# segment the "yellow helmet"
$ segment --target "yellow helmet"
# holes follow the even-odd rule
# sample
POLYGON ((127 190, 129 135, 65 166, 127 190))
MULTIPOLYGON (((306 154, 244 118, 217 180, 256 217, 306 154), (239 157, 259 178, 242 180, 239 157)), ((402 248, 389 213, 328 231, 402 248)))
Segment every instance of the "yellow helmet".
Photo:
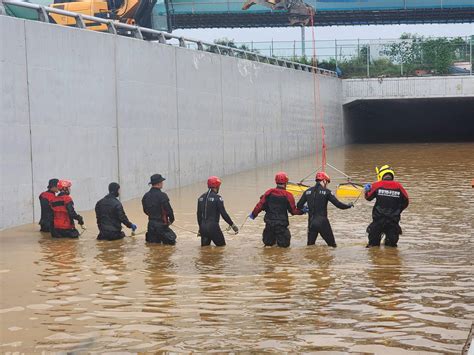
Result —
POLYGON ((381 181, 386 174, 388 173, 395 177, 395 173, 393 169, 388 165, 385 165, 379 168, 375 168, 377 176, 377 181, 381 181))

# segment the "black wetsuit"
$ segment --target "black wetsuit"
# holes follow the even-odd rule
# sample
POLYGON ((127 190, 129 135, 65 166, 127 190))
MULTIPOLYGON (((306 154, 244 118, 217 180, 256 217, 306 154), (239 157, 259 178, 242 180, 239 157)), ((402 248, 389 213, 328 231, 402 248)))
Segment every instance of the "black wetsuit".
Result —
POLYGON ((209 191, 200 196, 198 200, 197 213, 197 219, 199 227, 199 232, 201 236, 201 246, 209 246, 212 240, 216 246, 222 246, 226 245, 225 239, 219 225, 220 216, 231 226, 234 224, 232 220, 225 209, 222 197, 212 190, 209 191))
POLYGON ((39 223, 41 232, 50 232, 53 227, 53 222, 54 214, 52 209, 50 205, 51 201, 56 197, 55 192, 49 190, 42 192, 39 196, 40 205, 41 209, 41 217, 39 223))
POLYGON ((319 233, 329 246, 336 247, 336 244, 333 232, 329 221, 327 217, 327 206, 329 201, 338 208, 343 209, 351 208, 351 206, 339 201, 329 189, 323 187, 321 184, 317 183, 316 185, 305 191, 298 202, 297 207, 301 210, 306 203, 309 209, 308 216, 308 236, 307 245, 314 245, 319 233))
POLYGON ((130 229, 132 225, 125 213, 121 203, 112 192, 110 193, 96 203, 95 210, 99 234, 97 239, 102 240, 114 240, 123 238, 126 235, 122 231, 122 223, 130 229))
POLYGON ((149 219, 146 236, 146 241, 150 243, 160 243, 172 245, 176 244, 176 234, 168 226, 174 222, 174 214, 167 195, 158 188, 153 187, 142 197, 142 204, 144 212, 148 217, 149 219))
POLYGON ((373 221, 367 228, 369 242, 367 246, 379 246, 381 242, 382 234, 385 234, 385 245, 389 246, 396 247, 399 239, 399 235, 403 233, 399 224, 402 211, 408 207, 409 203, 408 194, 401 184, 395 181, 389 180, 383 180, 372 184, 371 190, 365 193, 365 198, 369 201, 376 199, 372 214, 373 221))
POLYGON ((283 188, 278 187, 267 190, 258 203, 252 212, 252 213, 255 218, 263 209, 266 213, 264 219, 266 226, 263 232, 263 242, 265 246, 272 246, 276 244, 280 247, 290 247, 291 234, 288 228, 289 224, 288 213, 295 215, 301 215, 302 213, 295 205, 294 196, 283 188))

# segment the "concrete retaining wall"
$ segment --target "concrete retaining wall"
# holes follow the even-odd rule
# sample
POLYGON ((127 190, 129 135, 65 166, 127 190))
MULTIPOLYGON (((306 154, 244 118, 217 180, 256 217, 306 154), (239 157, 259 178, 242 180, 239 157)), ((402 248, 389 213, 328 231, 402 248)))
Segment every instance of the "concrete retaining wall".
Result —
POLYGON ((463 97, 474 97, 474 76, 440 76, 436 77, 420 77, 398 78, 349 79, 343 80, 343 102, 348 103, 355 100, 362 99, 395 99, 410 98, 463 97))
MULTIPOLYGON (((78 210, 90 209, 105 194, 108 182, 116 180, 122 184, 122 199, 138 198, 147 188, 147 180, 152 173, 159 172, 167 177, 167 189, 206 179, 210 175, 224 175, 309 154, 315 150, 314 89, 313 74, 239 59, 111 35, 0 16, 0 49, 1 207, 0 229, 39 220, 38 196, 52 176, 73 180, 73 195, 78 210)), ((343 145, 343 129, 340 79, 321 76, 321 94, 328 142, 330 146, 343 145)))

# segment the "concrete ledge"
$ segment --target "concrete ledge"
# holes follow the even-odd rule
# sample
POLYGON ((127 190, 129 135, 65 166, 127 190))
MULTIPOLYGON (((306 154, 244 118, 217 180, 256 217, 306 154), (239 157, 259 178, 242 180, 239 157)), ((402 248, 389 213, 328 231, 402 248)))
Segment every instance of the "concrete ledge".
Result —
POLYGON ((368 100, 373 99, 390 99, 413 98, 458 97, 474 97, 474 76, 439 76, 437 77, 420 77, 398 78, 382 78, 360 79, 344 79, 342 84, 343 90, 343 104, 360 99, 368 100))

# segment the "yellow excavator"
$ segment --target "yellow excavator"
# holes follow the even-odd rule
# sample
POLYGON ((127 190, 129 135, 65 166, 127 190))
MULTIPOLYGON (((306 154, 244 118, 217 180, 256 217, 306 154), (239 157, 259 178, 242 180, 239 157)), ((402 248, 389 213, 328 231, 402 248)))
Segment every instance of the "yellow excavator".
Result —
MULTIPOLYGON (((157 0, 84 0, 80 1, 68 0, 54 0, 54 4, 51 4, 50 7, 96 17, 107 19, 138 26, 151 28, 151 14, 157 0)), ((51 13, 50 17, 58 24, 69 26, 75 26, 76 22, 75 18, 58 14, 51 13)), ((84 22, 87 28, 98 31, 107 31, 107 25, 85 20, 84 22)))

